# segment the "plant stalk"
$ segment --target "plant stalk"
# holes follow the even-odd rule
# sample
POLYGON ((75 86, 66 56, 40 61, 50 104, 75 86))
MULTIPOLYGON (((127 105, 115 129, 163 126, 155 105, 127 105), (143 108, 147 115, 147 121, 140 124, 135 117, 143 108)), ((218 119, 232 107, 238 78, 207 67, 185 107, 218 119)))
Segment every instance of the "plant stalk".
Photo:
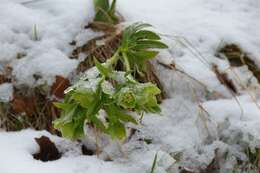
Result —
POLYGON ((119 55, 119 51, 117 50, 113 56, 109 59, 107 61, 105 64, 106 67, 110 67, 115 64, 116 64, 120 57, 119 55))
POLYGON ((123 55, 123 56, 125 64, 126 70, 127 72, 131 71, 131 69, 129 61, 127 56, 124 52, 123 55))

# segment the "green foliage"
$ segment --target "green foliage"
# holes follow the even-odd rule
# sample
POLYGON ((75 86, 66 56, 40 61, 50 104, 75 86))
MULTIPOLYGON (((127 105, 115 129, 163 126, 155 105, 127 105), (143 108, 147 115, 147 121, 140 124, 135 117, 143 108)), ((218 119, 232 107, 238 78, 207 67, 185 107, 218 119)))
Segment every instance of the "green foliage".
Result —
POLYGON ((109 0, 94 0, 94 5, 96 14, 94 20, 95 21, 107 23, 111 24, 115 24, 118 23, 118 19, 119 20, 115 13, 116 13, 116 0, 113 0, 111 4, 110 4, 109 0))
MULTIPOLYGON (((105 80, 104 76, 100 73, 96 79, 91 79, 81 80, 68 90, 64 103, 56 103, 54 104, 63 111, 61 117, 54 122, 54 127, 60 130, 63 136, 68 138, 75 139, 80 138, 84 136, 84 124, 87 123, 91 124, 101 131, 109 135, 114 138, 122 139, 126 136, 125 123, 129 122, 137 124, 137 121, 128 112, 132 111, 140 113, 143 111, 156 113, 161 111, 156 100, 156 95, 160 93, 160 91, 154 84, 148 83, 142 84, 126 76, 118 76, 117 78, 123 77, 124 82, 122 84, 122 79, 119 81, 115 81, 118 83, 116 87, 113 87, 109 80, 105 80), (100 112, 102 109, 107 114, 103 118, 100 112), (89 87, 91 83, 96 85, 95 86, 89 87)), ((109 76, 119 75, 113 72, 109 76)), ((123 71, 122 75, 126 75, 123 71)))
POLYGON ((127 28, 124 32, 124 36, 122 44, 116 53, 107 62, 102 64, 95 59, 96 66, 91 69, 75 84, 65 91, 66 96, 63 103, 55 103, 56 107, 62 110, 61 117, 54 122, 54 127, 59 130, 60 130, 63 136, 72 139, 77 139, 83 137, 85 134, 83 125, 88 124, 104 133, 109 134, 112 138, 123 139, 126 137, 126 130, 125 123, 131 123, 138 124, 137 120, 129 112, 134 112, 141 115, 145 112, 156 113, 160 113, 160 108, 157 102, 156 96, 161 92, 157 86, 151 83, 141 83, 135 80, 131 73, 132 73, 133 64, 145 63, 148 59, 152 58, 151 55, 147 56, 153 50, 147 50, 147 48, 166 48, 166 45, 159 41, 160 37, 156 33, 146 30, 141 30, 146 26, 151 26, 147 24, 135 24, 127 28), (114 68, 118 61, 126 63, 127 68, 123 71, 115 71, 114 68), (138 57, 132 58, 128 54, 134 50, 140 57, 144 57, 141 62, 138 57), (131 65, 127 64, 130 60, 131 65), (133 48, 134 45, 139 48, 133 48), (135 40, 136 44, 131 41, 135 40), (145 50, 147 53, 142 54, 145 50))
POLYGON ((153 49, 163 49, 168 48, 168 46, 159 40, 161 40, 161 39, 159 35, 152 31, 146 29, 144 28, 151 27, 151 25, 150 24, 142 23, 133 23, 135 24, 131 25, 124 30, 123 35, 122 43, 119 49, 122 56, 123 56, 124 62, 130 66, 129 68, 137 72, 141 73, 146 71, 146 66, 145 62, 156 57, 159 52, 159 51, 153 49))

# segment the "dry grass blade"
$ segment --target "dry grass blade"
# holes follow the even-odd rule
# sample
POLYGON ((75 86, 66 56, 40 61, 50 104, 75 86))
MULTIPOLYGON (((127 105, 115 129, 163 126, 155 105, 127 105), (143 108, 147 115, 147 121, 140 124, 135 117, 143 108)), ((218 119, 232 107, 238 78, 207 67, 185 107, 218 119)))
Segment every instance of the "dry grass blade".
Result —
POLYGON ((238 92, 235 85, 231 79, 229 79, 227 74, 219 71, 218 67, 215 64, 214 66, 213 64, 212 69, 216 75, 217 78, 221 83, 222 84, 231 92, 235 95, 239 93, 238 92))

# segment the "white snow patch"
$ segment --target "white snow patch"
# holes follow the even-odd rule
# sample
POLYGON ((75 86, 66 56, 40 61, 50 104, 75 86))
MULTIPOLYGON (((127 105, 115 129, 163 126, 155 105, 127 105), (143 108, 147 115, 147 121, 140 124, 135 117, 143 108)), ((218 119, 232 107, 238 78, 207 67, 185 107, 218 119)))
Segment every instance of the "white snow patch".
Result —
MULTIPOLYGON (((200 82, 195 81, 186 75, 157 66, 160 78, 170 98, 164 101, 161 105, 162 111, 161 116, 150 114, 145 115, 142 126, 134 127, 140 130, 122 147, 128 158, 116 156, 114 145, 104 146, 105 152, 114 156, 115 162, 105 162, 95 156, 81 156, 78 144, 67 140, 52 136, 46 132, 40 132, 29 130, 14 133, 0 132, 0 170, 6 173, 16 173, 20 172, 33 173, 57 172, 70 173, 124 173, 149 172, 155 155, 159 152, 157 173, 165 173, 174 161, 170 155, 174 153, 183 153, 185 164, 191 167, 207 166, 213 157, 216 148, 233 151, 231 153, 241 158, 245 157, 241 151, 241 147, 236 145, 242 133, 244 142, 251 144, 251 140, 245 136, 251 134, 255 139, 260 139, 260 113, 257 104, 259 105, 259 95, 255 102, 241 86, 239 89, 243 95, 235 99, 217 79, 215 74, 211 70, 211 64, 215 63, 224 71, 230 67, 226 61, 218 59, 215 55, 217 49, 227 43, 235 43, 241 46, 258 64, 260 60, 260 30, 255 29, 260 27, 260 0, 188 0, 184 1, 174 0, 163 0, 159 2, 148 0, 123 0, 118 2, 118 9, 128 22, 144 21, 153 24, 160 33, 168 35, 163 38, 169 44, 170 49, 161 54, 160 60, 166 63, 174 63, 188 74, 200 82), (64 153, 63 158, 57 161, 44 163, 34 160, 31 155, 39 149, 33 138, 46 135, 56 142, 59 147, 64 153), (200 116, 199 104, 207 111, 200 116), (152 140, 152 145, 145 144, 144 139, 152 140), (213 91, 218 93, 218 96, 210 96, 213 91)), ((20 83, 34 84, 33 74, 40 74, 43 78, 40 82, 46 80, 51 83, 55 75, 62 75, 66 76, 76 67, 78 62, 68 58, 72 50, 68 43, 75 39, 79 46, 97 34, 82 29, 93 16, 92 0, 41 0, 23 4, 24 0, 2 0, 0 7, 0 32, 0 52, 0 63, 10 63, 14 68, 13 73, 20 83), (16 59, 17 53, 27 53, 21 60, 16 59), (35 40, 35 34, 40 40, 35 40)), ((250 74, 244 73, 244 69, 239 71, 245 84, 250 74)), ((231 167, 234 160, 230 159, 223 167, 231 167)), ((254 84, 255 89, 260 87, 254 84)), ((91 74, 95 76, 95 71, 91 74)))
POLYGON ((12 100, 13 96, 13 88, 12 84, 8 83, 3 83, 5 84, 1 84, 0 87, 0 102, 8 102, 12 100))
POLYGON ((49 83, 54 80, 56 75, 61 75, 65 77, 76 68, 77 61, 68 58, 70 55, 73 48, 69 44, 92 18, 93 14, 93 8, 92 1, 87 0, 57 0, 13 1, 2 0, 0 7, 0 30, 2 34, 0 34, 0 47, 1 53, 0 58, 0 62, 10 63, 14 69, 14 75, 19 83, 31 85, 35 83, 33 76, 34 74, 38 74, 42 75, 42 80, 45 80, 49 83), (16 59, 18 52, 27 55, 20 60, 16 59))

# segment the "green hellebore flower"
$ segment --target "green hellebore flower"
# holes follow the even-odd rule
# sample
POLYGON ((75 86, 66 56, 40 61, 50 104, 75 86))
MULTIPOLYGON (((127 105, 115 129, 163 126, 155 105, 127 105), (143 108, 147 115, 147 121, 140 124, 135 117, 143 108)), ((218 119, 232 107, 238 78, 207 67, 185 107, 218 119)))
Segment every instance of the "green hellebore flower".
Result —
POLYGON ((136 103, 136 98, 135 93, 131 90, 133 89, 127 88, 122 88, 119 92, 117 102, 118 105, 121 106, 126 109, 130 109, 135 107, 136 103))

